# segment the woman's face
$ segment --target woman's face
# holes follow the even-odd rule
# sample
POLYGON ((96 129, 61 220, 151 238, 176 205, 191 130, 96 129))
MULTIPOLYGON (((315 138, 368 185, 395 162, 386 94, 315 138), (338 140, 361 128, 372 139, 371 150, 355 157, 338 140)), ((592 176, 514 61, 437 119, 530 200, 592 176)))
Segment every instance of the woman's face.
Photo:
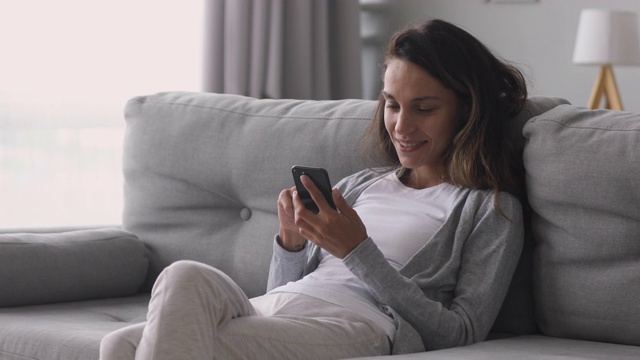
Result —
POLYGON ((453 139, 458 128, 459 110, 458 99, 454 92, 444 87, 441 83, 420 67, 408 61, 400 59, 392 59, 388 64, 384 76, 384 85, 383 94, 385 101, 384 120, 386 129, 396 149, 401 165, 412 170, 412 175, 409 185, 413 187, 427 187, 441 183, 444 171, 443 164, 443 158, 445 151, 453 139))

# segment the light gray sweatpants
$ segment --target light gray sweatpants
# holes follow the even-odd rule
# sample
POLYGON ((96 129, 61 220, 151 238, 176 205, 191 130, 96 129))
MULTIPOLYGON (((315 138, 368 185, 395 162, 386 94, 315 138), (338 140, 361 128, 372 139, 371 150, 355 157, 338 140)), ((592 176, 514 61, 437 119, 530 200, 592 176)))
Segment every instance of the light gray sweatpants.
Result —
POLYGON ((190 261, 179 261, 166 268, 157 279, 153 289, 146 322, 126 327, 108 334, 101 342, 100 360, 159 359, 175 360, 186 359, 331 359, 390 354, 390 344, 384 331, 369 320, 344 308, 303 294, 281 293, 269 294, 249 300, 239 286, 224 273, 207 265, 190 261))

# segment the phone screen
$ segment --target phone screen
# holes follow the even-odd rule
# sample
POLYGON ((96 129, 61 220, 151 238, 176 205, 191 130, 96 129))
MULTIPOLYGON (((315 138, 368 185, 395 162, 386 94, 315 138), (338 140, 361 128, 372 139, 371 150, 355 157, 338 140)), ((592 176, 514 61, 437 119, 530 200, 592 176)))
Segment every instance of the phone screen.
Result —
POLYGON ((307 175, 319 189, 329 204, 334 209, 336 209, 332 196, 332 188, 327 171, 322 168, 302 166, 297 165, 292 167, 292 172, 296 188, 301 199, 306 208, 316 214, 320 211, 316 203, 312 199, 310 194, 303 185, 300 180, 300 176, 307 175))

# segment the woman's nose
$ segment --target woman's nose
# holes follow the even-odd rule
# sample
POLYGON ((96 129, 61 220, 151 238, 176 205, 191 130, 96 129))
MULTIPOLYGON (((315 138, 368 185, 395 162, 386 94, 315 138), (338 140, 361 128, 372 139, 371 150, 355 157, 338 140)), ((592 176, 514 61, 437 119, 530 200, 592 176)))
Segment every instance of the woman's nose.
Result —
POLYGON ((400 111, 397 115, 397 120, 395 125, 395 129, 396 133, 401 134, 409 134, 413 132, 416 128, 412 118, 407 111, 400 111))

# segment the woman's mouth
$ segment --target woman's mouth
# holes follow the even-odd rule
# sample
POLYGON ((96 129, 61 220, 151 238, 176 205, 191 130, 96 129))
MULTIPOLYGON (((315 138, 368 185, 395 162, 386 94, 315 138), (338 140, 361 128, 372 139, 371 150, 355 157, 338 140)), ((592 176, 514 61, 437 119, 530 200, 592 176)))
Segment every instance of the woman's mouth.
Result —
POLYGON ((408 142, 400 141, 398 140, 397 142, 401 151, 406 152, 411 152, 416 150, 426 143, 426 141, 418 141, 408 142))

